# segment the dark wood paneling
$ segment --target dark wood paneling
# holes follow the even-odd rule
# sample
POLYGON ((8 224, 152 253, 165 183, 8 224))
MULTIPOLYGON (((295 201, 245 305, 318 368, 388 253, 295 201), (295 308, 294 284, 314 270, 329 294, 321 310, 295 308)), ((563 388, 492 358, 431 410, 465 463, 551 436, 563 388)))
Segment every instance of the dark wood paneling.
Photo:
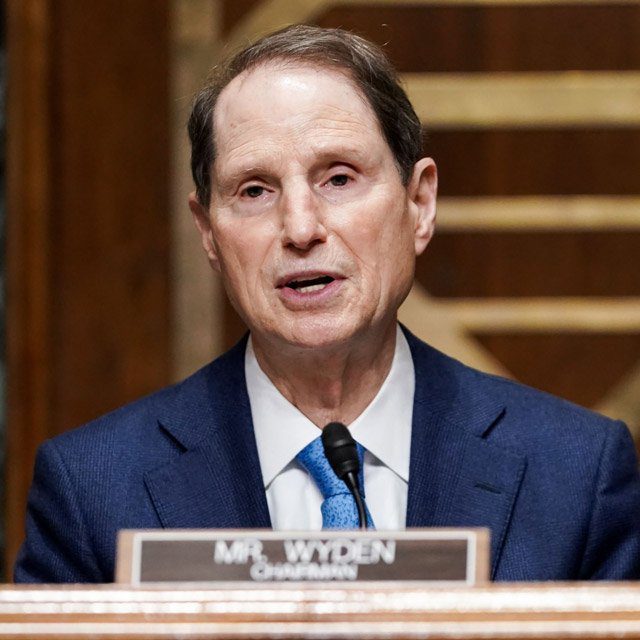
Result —
POLYGON ((434 157, 439 169, 439 195, 454 196, 572 194, 640 194, 640 129, 569 129, 533 130, 439 131, 430 132, 425 147, 425 152, 434 157))
POLYGON ((50 45, 50 3, 46 0, 13 0, 7 4, 7 24, 8 76, 11 87, 7 101, 7 136, 6 297, 6 324, 7 390, 5 451, 5 518, 6 568, 9 568, 22 532, 26 491, 29 486, 35 448, 47 435, 52 406, 53 368, 51 358, 51 324, 52 288, 50 247, 51 157, 51 120, 50 79, 52 63, 50 45))
POLYGON ((640 69, 640 6, 626 4, 553 6, 546 4, 535 6, 419 6, 399 3, 392 6, 337 6, 318 19, 320 25, 350 29, 382 45, 400 71, 445 72, 588 70, 640 69))
POLYGON ((595 232, 591 233, 471 233, 457 234, 437 233, 430 246, 417 263, 417 278, 431 294, 442 297, 527 296, 640 296, 640 271, 638 264, 640 253, 640 233, 595 232))
POLYGON ((169 5, 165 0, 95 0, 90 7, 77 0, 13 0, 8 3, 10 83, 9 161, 8 286, 8 352, 7 557, 11 559, 20 540, 26 490, 30 480, 34 450, 41 440, 84 422, 168 382, 170 345, 169 322, 169 5))
POLYGON ((88 12, 77 1, 57 2, 55 40, 58 75, 55 95, 56 133, 62 144, 56 145, 54 223, 56 262, 56 332, 54 339, 56 370, 56 431, 62 430, 160 386, 168 380, 169 174, 168 3, 159 0, 103 1, 94 3, 88 12), (102 381, 100 392, 90 391, 92 381, 102 381))
POLYGON ((238 23, 245 16, 253 9, 263 1, 261 0, 222 0, 221 4, 222 24, 222 30, 223 34, 228 34, 238 23))
POLYGON ((476 336, 480 342, 500 360, 520 381, 540 389, 554 393, 584 406, 594 406, 637 365, 640 355, 640 335, 593 335, 542 334, 526 335, 476 336))

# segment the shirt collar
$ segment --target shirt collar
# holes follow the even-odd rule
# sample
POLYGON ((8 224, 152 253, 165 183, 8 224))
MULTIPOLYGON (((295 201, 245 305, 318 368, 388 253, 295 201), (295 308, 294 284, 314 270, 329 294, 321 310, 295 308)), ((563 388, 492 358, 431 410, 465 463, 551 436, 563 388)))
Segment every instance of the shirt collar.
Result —
MULTIPOLYGON (((396 335, 395 351, 390 371, 375 397, 358 418, 348 425, 353 437, 364 446, 367 450, 406 482, 408 478, 415 375, 412 357, 406 339, 398 325, 396 335)), ((295 457, 300 450, 320 435, 320 430, 279 392, 258 364, 250 337, 245 354, 245 373, 260 464, 265 488, 269 486, 274 479, 295 457)))
POLYGON ((372 401, 360 415, 349 426, 352 436, 370 452, 404 481, 408 483, 411 440, 411 434, 415 385, 415 372, 410 348, 402 331, 398 325, 396 335, 396 345, 391 368, 382 386, 372 401))

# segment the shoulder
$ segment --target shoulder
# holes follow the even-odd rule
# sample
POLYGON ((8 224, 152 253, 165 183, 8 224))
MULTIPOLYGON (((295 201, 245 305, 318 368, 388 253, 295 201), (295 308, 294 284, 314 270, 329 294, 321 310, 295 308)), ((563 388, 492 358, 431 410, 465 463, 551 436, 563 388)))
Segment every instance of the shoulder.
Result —
POLYGON ((417 387, 426 385, 425 397, 427 402, 436 395, 440 399, 445 398, 446 405, 441 411, 449 415, 473 414, 494 412, 496 418, 491 425, 485 425, 484 437, 515 450, 575 453, 586 448, 600 449, 608 437, 627 438, 627 430, 623 424, 566 400, 515 381, 474 369, 438 351, 407 332, 407 337, 414 360, 417 387), (426 382, 419 377, 428 378, 426 382))

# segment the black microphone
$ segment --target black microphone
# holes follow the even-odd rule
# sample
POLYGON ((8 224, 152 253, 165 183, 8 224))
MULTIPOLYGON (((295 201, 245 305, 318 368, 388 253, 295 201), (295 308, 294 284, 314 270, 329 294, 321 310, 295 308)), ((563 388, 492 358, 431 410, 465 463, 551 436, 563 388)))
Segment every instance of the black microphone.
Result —
POLYGON ((331 422, 324 427, 321 437, 325 455, 337 476, 344 481, 354 498, 357 507, 360 529, 367 529, 367 521, 364 503, 359 486, 359 476, 360 464, 356 444, 348 429, 344 424, 337 422, 331 422))

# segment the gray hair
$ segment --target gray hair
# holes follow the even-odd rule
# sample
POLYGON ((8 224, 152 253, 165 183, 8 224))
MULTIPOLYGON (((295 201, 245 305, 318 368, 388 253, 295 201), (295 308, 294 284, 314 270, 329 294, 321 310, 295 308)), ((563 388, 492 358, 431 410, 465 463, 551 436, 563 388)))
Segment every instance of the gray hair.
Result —
POLYGON ((381 49, 363 38, 341 29, 328 29, 305 25, 294 25, 268 35, 238 53, 215 68, 211 77, 195 98, 188 125, 188 130, 191 143, 191 166, 198 202, 209 207, 211 195, 211 171, 216 155, 213 121, 213 113, 221 92, 238 75, 261 64, 273 61, 300 62, 345 71, 362 93, 375 114, 383 134, 394 156, 402 181, 406 185, 410 179, 414 165, 422 156, 422 133, 420 121, 399 81, 397 73, 381 49))

